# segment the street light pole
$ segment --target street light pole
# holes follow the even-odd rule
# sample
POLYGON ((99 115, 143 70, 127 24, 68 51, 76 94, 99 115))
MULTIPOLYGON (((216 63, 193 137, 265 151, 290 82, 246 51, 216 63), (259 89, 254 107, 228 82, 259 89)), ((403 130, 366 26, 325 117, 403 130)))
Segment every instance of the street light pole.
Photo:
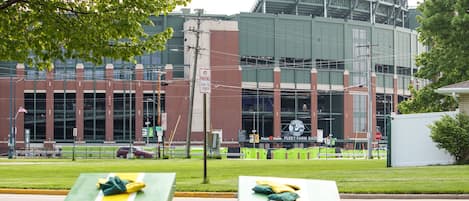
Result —
POLYGON ((153 100, 149 98, 148 98, 146 102, 146 113, 147 113, 146 118, 146 122, 145 123, 146 127, 146 131, 147 145, 149 142, 149 123, 150 125, 149 119, 149 115, 148 108, 149 110, 148 102, 153 100))
POLYGON ((372 100, 373 102, 372 95, 372 50, 371 52, 372 45, 368 43, 368 59, 369 65, 367 68, 367 77, 368 83, 367 81, 368 95, 368 112, 367 117, 368 122, 367 135, 368 157, 368 159, 372 159, 373 158, 372 151, 372 119, 373 121, 372 114, 373 114, 372 107, 372 100))
POLYGON ((13 122, 12 135, 10 135, 10 145, 8 157, 11 159, 12 158, 15 156, 16 156, 16 135, 17 131, 16 124, 16 120, 19 113, 27 113, 27 110, 22 106, 20 106, 17 111, 14 117, 13 118, 13 122))
MULTIPOLYGON (((160 106, 161 100, 161 71, 158 71, 158 77, 157 94, 157 123, 161 128, 161 104, 160 106)), ((160 149, 160 143, 159 136, 157 136, 157 148, 158 152, 157 156, 159 160, 161 158, 160 149)), ((162 137, 163 139, 163 136, 162 137)))

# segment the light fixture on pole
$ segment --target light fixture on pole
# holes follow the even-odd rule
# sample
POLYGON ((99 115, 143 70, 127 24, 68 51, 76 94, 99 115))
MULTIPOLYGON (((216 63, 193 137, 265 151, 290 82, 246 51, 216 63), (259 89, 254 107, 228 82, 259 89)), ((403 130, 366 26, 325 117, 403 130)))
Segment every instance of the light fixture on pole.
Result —
POLYGON ((27 113, 27 110, 22 106, 20 106, 16 113, 14 118, 13 119, 14 122, 13 123, 14 127, 12 129, 12 133, 9 137, 9 144, 8 142, 9 147, 8 158, 12 159, 11 158, 16 155, 16 135, 17 131, 16 124, 16 120, 19 113, 27 113))

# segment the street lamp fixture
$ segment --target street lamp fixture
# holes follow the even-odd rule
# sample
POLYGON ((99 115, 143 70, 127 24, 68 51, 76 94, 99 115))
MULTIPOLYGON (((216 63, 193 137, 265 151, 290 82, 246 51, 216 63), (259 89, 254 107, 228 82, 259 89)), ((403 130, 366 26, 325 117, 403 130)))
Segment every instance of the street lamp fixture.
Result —
POLYGON ((17 131, 16 124, 16 120, 19 113, 27 113, 27 110, 22 106, 20 106, 16 113, 14 119, 13 117, 14 124, 13 122, 14 127, 12 128, 11 129, 11 133, 9 137, 9 141, 8 145, 9 145, 8 157, 9 159, 14 158, 12 157, 16 155, 16 135, 17 131))

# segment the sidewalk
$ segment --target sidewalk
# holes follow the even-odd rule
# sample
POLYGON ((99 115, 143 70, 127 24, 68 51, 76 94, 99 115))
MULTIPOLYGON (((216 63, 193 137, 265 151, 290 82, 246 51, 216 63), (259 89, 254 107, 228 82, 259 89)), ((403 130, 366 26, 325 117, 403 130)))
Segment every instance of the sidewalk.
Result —
MULTIPOLYGON (((469 200, 469 194, 340 194, 340 198, 343 200, 359 200, 357 199, 370 200, 376 199, 383 200, 389 200, 398 199, 402 200, 415 199, 425 200, 450 199, 457 200, 464 199, 469 200)), ((178 198, 227 198, 228 200, 237 198, 237 193, 233 192, 175 192, 175 197, 178 198)), ((39 195, 54 195, 65 196, 68 194, 68 190, 53 190, 31 189, 0 189, 0 194, 16 194, 39 195)))

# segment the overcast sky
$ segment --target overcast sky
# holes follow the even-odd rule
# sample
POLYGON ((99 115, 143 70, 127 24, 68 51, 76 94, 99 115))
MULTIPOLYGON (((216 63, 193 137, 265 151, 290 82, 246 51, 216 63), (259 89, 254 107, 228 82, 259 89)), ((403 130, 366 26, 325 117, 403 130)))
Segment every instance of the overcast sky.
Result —
MULTIPOLYGON (((250 12, 254 4, 258 0, 194 0, 187 6, 193 10, 199 8, 204 8, 205 13, 212 14, 228 14, 226 15, 236 14, 242 12, 250 12)), ((409 6, 416 6, 418 1, 424 1, 422 0, 409 0, 409 6)), ((181 7, 177 7, 175 11, 179 11, 181 7)))

